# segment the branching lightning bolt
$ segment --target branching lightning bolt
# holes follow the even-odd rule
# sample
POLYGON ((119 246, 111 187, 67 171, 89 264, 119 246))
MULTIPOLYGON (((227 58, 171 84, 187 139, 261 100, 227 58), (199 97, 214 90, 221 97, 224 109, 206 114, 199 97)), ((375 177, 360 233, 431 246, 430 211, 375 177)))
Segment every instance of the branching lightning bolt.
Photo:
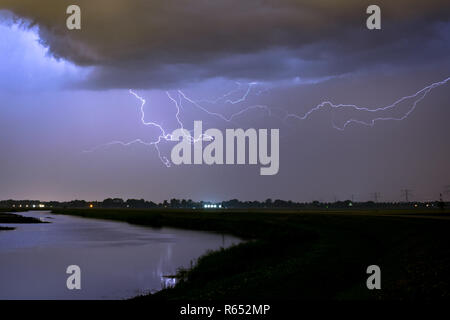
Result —
MULTIPOLYGON (((217 117, 223 120, 223 121, 230 122, 236 117, 241 115, 253 109, 263 109, 267 111, 270 116, 272 110, 268 107, 264 105, 253 105, 245 108, 237 112, 232 114, 231 116, 227 117, 220 113, 215 112, 211 112, 201 105, 196 101, 191 99, 184 94, 181 90, 178 90, 178 92, 184 99, 192 104, 209 115, 217 117)), ((237 101, 241 102, 246 100, 249 91, 247 91, 245 96, 236 101, 226 100, 230 103, 238 103, 237 101)))
MULTIPOLYGON (((238 104, 246 101, 250 95, 253 87, 257 85, 257 82, 247 83, 247 88, 242 96, 235 100, 227 98, 241 90, 241 84, 237 83, 238 87, 213 100, 195 100, 189 97, 181 90, 177 90, 177 100, 166 90, 166 94, 169 100, 172 101, 176 109, 175 118, 178 124, 178 129, 183 129, 184 135, 190 143, 194 143, 198 141, 211 141, 212 137, 202 134, 197 137, 192 136, 191 131, 186 130, 180 118, 180 110, 184 109, 182 101, 186 101, 208 115, 216 117, 226 122, 231 122, 236 118, 251 110, 259 109, 267 111, 268 116, 272 116, 272 108, 264 105, 252 105, 244 108, 239 111, 232 114, 228 117, 221 113, 211 111, 204 107, 202 103, 215 104, 221 102, 228 104, 238 104)), ((314 113, 328 107, 332 110, 337 109, 349 108, 356 111, 375 113, 395 109, 399 104, 413 98, 413 103, 402 117, 377 117, 368 121, 359 120, 352 118, 346 121, 342 126, 337 126, 332 120, 332 126, 336 129, 342 131, 352 123, 373 127, 377 121, 389 121, 387 120, 400 121, 406 119, 416 108, 417 104, 421 101, 434 89, 446 84, 450 81, 450 77, 441 81, 433 83, 425 87, 413 94, 401 98, 389 105, 372 109, 351 104, 335 104, 330 101, 323 101, 302 115, 291 113, 284 111, 285 115, 283 119, 285 121, 290 118, 301 120, 306 120, 314 113)), ((161 132, 155 141, 147 142, 141 139, 137 139, 127 142, 117 141, 113 141, 103 144, 85 152, 92 152, 104 147, 115 145, 129 146, 135 144, 141 144, 147 146, 154 146, 162 163, 167 167, 171 166, 169 159, 161 154, 159 147, 159 143, 163 141, 178 141, 159 124, 155 122, 146 120, 144 107, 147 101, 131 89, 128 92, 141 102, 140 107, 141 118, 140 118, 142 125, 155 127, 161 132)), ((268 90, 264 89, 254 94, 258 95, 268 90)))
POLYGON ((420 90, 412 95, 402 97, 393 103, 387 106, 372 109, 351 104, 334 104, 329 101, 322 102, 311 109, 302 116, 295 114, 287 114, 285 118, 295 118, 301 120, 307 119, 312 113, 328 106, 333 109, 348 108, 352 108, 353 110, 369 112, 373 113, 393 109, 401 103, 409 99, 417 98, 407 112, 402 117, 378 117, 367 122, 355 119, 350 119, 346 121, 342 127, 338 127, 333 123, 333 127, 339 130, 344 130, 349 124, 354 123, 373 127, 377 121, 385 121, 389 120, 400 121, 406 119, 415 109, 418 103, 424 99, 430 91, 445 84, 450 81, 450 77, 438 82, 436 82, 420 90))

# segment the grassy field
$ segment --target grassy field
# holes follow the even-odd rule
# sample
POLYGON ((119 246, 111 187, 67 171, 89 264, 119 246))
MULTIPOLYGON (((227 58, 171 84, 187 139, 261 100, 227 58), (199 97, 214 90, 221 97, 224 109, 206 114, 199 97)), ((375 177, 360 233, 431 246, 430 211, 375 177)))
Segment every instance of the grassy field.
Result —
POLYGON ((364 211, 358 210, 297 212, 299 211, 239 210, 207 211, 156 209, 152 210, 90 209, 54 209, 54 213, 115 220, 153 227, 167 226, 186 229, 203 230, 232 234, 247 240, 239 245, 207 253, 199 259, 192 269, 178 271, 179 283, 175 286, 138 299, 185 300, 259 299, 366 300, 429 300, 450 299, 450 211, 402 210, 364 211), (381 267, 382 290, 368 290, 366 286, 366 268, 374 264, 381 267))

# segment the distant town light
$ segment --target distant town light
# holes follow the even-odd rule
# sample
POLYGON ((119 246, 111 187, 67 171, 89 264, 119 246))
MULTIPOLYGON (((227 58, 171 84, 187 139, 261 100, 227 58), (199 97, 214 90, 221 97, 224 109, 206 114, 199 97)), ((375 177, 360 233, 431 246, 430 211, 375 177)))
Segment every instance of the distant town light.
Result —
POLYGON ((222 205, 220 204, 205 204, 204 203, 203 208, 207 208, 207 209, 211 208, 215 209, 220 208, 222 208, 222 205))
POLYGON ((39 204, 39 208, 44 208, 46 206, 43 204, 39 204))
POLYGON ((90 204, 89 207, 92 208, 93 208, 93 204, 90 204))

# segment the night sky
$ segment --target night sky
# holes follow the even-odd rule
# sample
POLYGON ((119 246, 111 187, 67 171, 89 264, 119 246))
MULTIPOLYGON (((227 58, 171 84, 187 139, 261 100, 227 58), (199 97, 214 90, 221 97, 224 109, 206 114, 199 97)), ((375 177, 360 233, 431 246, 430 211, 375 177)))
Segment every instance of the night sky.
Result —
MULTIPOLYGON (((450 78, 450 2, 434 0, 369 1, 281 0, 96 0, 70 1, 0 0, 0 199, 101 200, 108 197, 139 198, 156 201, 173 198, 216 201, 238 198, 244 200, 281 199, 299 201, 328 201, 354 199, 358 201, 373 200, 373 192, 380 192, 380 201, 400 201, 402 188, 412 189, 412 201, 436 200, 450 182, 450 109, 449 80, 415 96, 421 89, 450 78), (179 127, 176 117, 176 103, 181 104, 179 118, 187 129, 192 129, 194 120, 203 120, 203 128, 280 128, 280 170, 276 176, 259 176, 259 165, 186 165, 166 167, 161 161, 154 146, 141 143, 121 145, 138 139, 148 143, 158 139, 160 129, 142 123, 139 99, 129 93, 129 88, 145 99, 145 122, 157 122, 169 132, 179 127), (82 30, 66 29, 66 7, 77 3, 82 9, 82 30), (381 7, 382 30, 366 29, 366 7, 374 3, 381 7), (371 109, 362 111, 350 106, 335 109, 325 105, 304 118, 308 112, 324 101, 371 109), (390 105, 405 96, 413 96, 386 110, 372 111, 390 105), (203 110, 183 97, 181 93, 202 106, 203 110), (238 112, 231 122, 224 121, 217 113, 228 119, 238 112)), ((161 155, 169 157, 173 142, 162 141, 160 145, 161 155)))

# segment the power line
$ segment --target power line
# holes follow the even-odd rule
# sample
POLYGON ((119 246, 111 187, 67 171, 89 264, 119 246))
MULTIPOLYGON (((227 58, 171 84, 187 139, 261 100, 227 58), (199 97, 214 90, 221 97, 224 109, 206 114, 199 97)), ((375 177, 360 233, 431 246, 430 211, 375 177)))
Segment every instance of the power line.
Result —
POLYGON ((405 199, 405 202, 409 202, 409 198, 412 194, 412 190, 408 189, 402 189, 401 191, 402 197, 406 198, 405 199))
POLYGON ((374 202, 378 202, 379 198, 381 198, 381 194, 378 192, 374 192, 373 194, 372 192, 373 199, 374 197, 374 202))

